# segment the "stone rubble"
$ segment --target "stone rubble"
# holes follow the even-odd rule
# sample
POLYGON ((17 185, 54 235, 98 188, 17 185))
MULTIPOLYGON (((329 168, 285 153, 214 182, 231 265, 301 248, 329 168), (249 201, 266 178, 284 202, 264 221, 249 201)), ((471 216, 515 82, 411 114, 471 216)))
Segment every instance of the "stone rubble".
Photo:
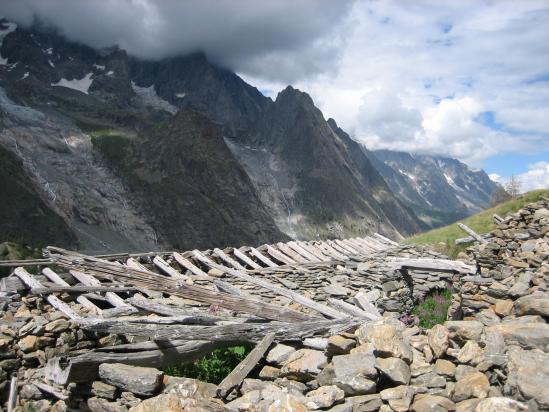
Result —
MULTIPOLYGON (((101 364, 97 381, 59 386, 45 380, 43 368, 49 358, 66 354, 84 353, 95 348, 133 342, 131 338, 85 331, 54 309, 40 296, 0 296, 0 394, 2 402, 6 401, 10 377, 17 373, 19 388, 19 411, 62 411, 77 410, 97 412, 203 411, 263 412, 320 410, 334 412, 399 411, 499 411, 549 411, 549 227, 549 201, 544 200, 529 205, 509 216, 493 231, 488 243, 471 246, 459 258, 478 267, 478 274, 465 276, 424 271, 392 272, 382 264, 389 254, 404 256, 439 256, 422 248, 406 246, 376 255, 366 262, 351 261, 330 270, 327 265, 309 266, 305 272, 264 271, 256 276, 280 277, 293 284, 301 292, 321 301, 333 296, 351 303, 354 295, 374 291, 372 302, 384 314, 381 319, 364 323, 355 330, 329 337, 274 344, 254 371, 223 401, 216 398, 216 385, 188 378, 176 378, 156 369, 119 364, 101 364), (428 330, 399 320, 421 297, 452 285, 454 294, 447 321, 428 330)), ((250 293, 277 301, 273 293, 235 281, 250 293)), ((63 300, 70 301, 70 296, 63 294, 63 300)))

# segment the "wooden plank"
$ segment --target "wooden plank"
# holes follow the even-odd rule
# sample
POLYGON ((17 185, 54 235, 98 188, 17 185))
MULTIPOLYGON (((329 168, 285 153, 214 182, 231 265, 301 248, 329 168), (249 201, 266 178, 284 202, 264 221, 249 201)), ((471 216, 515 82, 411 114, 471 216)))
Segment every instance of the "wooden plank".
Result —
POLYGON ((209 277, 205 272, 195 265, 189 260, 184 257, 180 254, 176 252, 174 252, 173 256, 176 261, 182 266, 188 270, 196 276, 204 278, 205 277, 209 277))
POLYGON ((318 258, 297 243, 293 241, 291 241, 287 243, 287 245, 306 259, 311 262, 315 262, 318 261, 318 258))
POLYGON ((260 269, 261 267, 260 265, 255 262, 238 249, 234 248, 233 251, 234 256, 236 257, 249 266, 253 269, 260 269))
POLYGON ((269 255, 276 259, 284 264, 292 265, 298 263, 290 257, 272 247, 273 246, 267 245, 266 246, 266 250, 269 255))
POLYGON ((458 226, 464 231, 480 243, 487 243, 487 241, 470 228, 464 224, 462 223, 458 223, 458 226))
MULTIPOLYGON (((90 286, 102 286, 101 282, 89 274, 74 270, 70 270, 71 275, 78 279, 82 284, 90 286)), ((109 303, 110 303, 115 307, 119 307, 132 306, 125 302, 121 297, 116 294, 112 292, 106 292, 105 296, 109 303)), ((134 310, 137 312, 137 309, 134 310)))
POLYGON ((339 239, 334 239, 333 242, 335 243, 347 252, 347 255, 358 255, 359 253, 358 251, 351 246, 346 244, 346 243, 339 239))
POLYGON ((213 250, 213 254, 218 257, 226 263, 233 268, 240 270, 245 270, 247 269, 235 260, 230 257, 221 250, 217 248, 213 250))
POLYGON ((233 370, 230 374, 226 376, 218 386, 216 393, 219 398, 224 398, 235 388, 241 384, 246 377, 263 357, 273 342, 276 334, 272 332, 265 335, 265 336, 244 359, 233 370))
POLYGON ((39 388, 39 390, 50 395, 52 395, 58 399, 62 400, 66 400, 70 397, 66 394, 57 390, 57 389, 52 386, 39 381, 32 381, 31 383, 37 387, 39 388))
POLYGON ((497 214, 493 214, 493 216, 492 217, 495 224, 499 224, 503 222, 505 220, 502 217, 497 214))
POLYGON ((72 293, 103 292, 122 292, 135 291, 140 290, 136 287, 114 286, 80 286, 76 285, 74 286, 53 286, 38 288, 33 288, 28 291, 32 294, 37 294, 66 293, 72 293))
POLYGON ((216 264, 217 268, 230 275, 257 285, 265 289, 272 291, 281 295, 287 297, 300 304, 332 318, 344 318, 346 315, 326 305, 314 301, 298 293, 271 283, 260 278, 251 276, 244 272, 233 269, 226 268, 216 264))
POLYGON ((324 335, 330 333, 334 330, 346 330, 362 321, 348 316, 344 319, 318 320, 308 322, 290 323, 271 322, 267 323, 236 323, 228 325, 203 326, 189 325, 134 324, 130 321, 122 323, 109 324, 102 322, 97 324, 83 325, 85 329, 101 332, 146 337, 157 339, 200 340, 220 341, 230 343, 242 343, 259 341, 267 333, 274 332, 277 340, 300 340, 306 337, 320 334, 324 335))
POLYGON ((398 246, 400 245, 396 242, 378 233, 374 233, 373 236, 393 246, 398 246))
POLYGON ((254 256, 258 259, 264 264, 269 267, 277 267, 278 265, 272 261, 267 257, 264 255, 259 251, 253 247, 249 247, 249 253, 253 256, 254 256))
MULTIPOLYGON (((45 268, 41 271, 46 277, 56 284, 61 286, 70 287, 70 285, 66 281, 62 279, 59 275, 49 268, 45 268)), ((94 311, 97 315, 101 315, 102 310, 86 297, 81 295, 76 298, 78 303, 85 307, 94 311)))
MULTIPOLYGON (((138 262, 135 258, 131 257, 126 260, 126 265, 132 268, 142 270, 147 270, 145 266, 138 262)), ((141 291, 143 294, 151 298, 162 298, 162 293, 156 291, 152 291, 147 289, 142 288, 141 291)))
POLYGON ((361 290, 352 298, 356 305, 366 312, 370 313, 373 316, 378 318, 382 317, 378 310, 370 299, 369 294, 361 290))
POLYGON ((372 248, 364 246, 354 240, 355 239, 343 239, 342 242, 344 242, 348 245, 350 245, 353 249, 357 250, 360 254, 367 255, 368 255, 372 252, 372 248))
POLYGON ((315 256, 317 260, 315 261, 320 262, 325 262, 330 260, 330 258, 326 257, 322 252, 321 250, 317 248, 314 244, 305 242, 298 241, 300 242, 296 242, 297 244, 305 249, 315 256))
POLYGON ((329 239, 325 241, 326 243, 344 256, 347 258, 345 259, 347 259, 350 253, 348 250, 342 247, 338 244, 332 240, 329 240, 329 239))
POLYGON ((359 238, 356 238, 352 239, 354 243, 358 245, 363 249, 364 249, 369 253, 374 253, 378 251, 379 249, 375 247, 373 247, 371 243, 366 242, 364 239, 359 238))
MULTIPOLYGON (((476 241, 476 239, 471 236, 466 236, 468 237, 460 238, 456 239, 454 242, 456 245, 461 244, 470 243, 476 241)), ((491 234, 489 233, 485 234, 482 234, 478 235, 487 240, 491 238, 491 234)))
MULTIPOLYGON (((190 277, 185 275, 175 269, 165 261, 165 260, 158 256, 156 256, 153 260, 154 265, 160 269, 164 273, 173 278, 180 279, 185 281, 190 279, 190 277)), ((185 260, 182 256, 181 259, 185 260)))
POLYGON ((207 341, 163 341, 149 342, 117 346, 124 347, 124 352, 116 352, 117 347, 111 348, 107 347, 100 350, 90 351, 78 356, 67 359, 60 357, 49 359, 44 371, 47 379, 55 383, 63 386, 70 382, 89 382, 98 379, 98 368, 101 363, 121 363, 130 365, 160 368, 171 365, 194 361, 212 352, 215 348, 229 346, 224 342, 213 342, 207 341))
POLYGON ((305 258, 298 253, 297 253, 290 247, 288 245, 281 242, 278 242, 276 245, 279 251, 290 257, 292 259, 297 263, 307 263, 309 260, 305 258))
POLYGON ((325 242, 319 242, 315 245, 323 254, 332 259, 339 260, 346 260, 346 256, 338 252, 332 247, 325 242))
POLYGON ((18 375, 14 374, 11 379, 10 383, 10 387, 8 400, 7 405, 7 411, 9 412, 13 412, 15 409, 17 405, 18 390, 17 381, 17 376, 18 375))
POLYGON ((345 313, 351 316, 356 317, 363 319, 370 320, 376 320, 380 318, 380 316, 375 316, 368 312, 364 311, 357 307, 346 302, 345 301, 333 298, 328 298, 328 302, 333 306, 345 313))
MULTIPOLYGON (((46 299, 52 306, 64 314, 70 319, 77 320, 84 319, 71 309, 66 303, 62 301, 54 295, 49 295, 46 299)), ((14 274, 17 276, 26 284, 31 288, 41 288, 44 286, 30 274, 22 267, 19 267, 14 270, 14 274)))

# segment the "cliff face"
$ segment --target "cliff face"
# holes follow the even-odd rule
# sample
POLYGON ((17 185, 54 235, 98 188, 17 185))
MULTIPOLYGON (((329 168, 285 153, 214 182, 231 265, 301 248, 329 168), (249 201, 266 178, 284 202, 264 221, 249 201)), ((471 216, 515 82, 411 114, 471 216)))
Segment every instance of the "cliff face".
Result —
POLYGON ((417 155, 412 155, 408 153, 383 150, 369 152, 365 151, 393 192, 405 203, 411 206, 428 226, 432 227, 450 223, 454 221, 478 212, 489 206, 492 193, 497 189, 497 184, 491 181, 485 172, 481 170, 473 170, 466 165, 454 159, 439 156, 417 155))

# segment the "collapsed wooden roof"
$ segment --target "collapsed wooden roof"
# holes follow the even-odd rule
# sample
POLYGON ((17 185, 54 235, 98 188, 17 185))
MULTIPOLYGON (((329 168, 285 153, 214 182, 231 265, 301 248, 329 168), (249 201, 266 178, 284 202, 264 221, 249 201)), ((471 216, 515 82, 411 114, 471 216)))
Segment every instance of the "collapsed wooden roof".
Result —
POLYGON ((12 276, 2 280, 2 292, 24 290, 45 296, 50 304, 87 330, 148 338, 146 342, 132 343, 73 354, 69 359, 57 358, 49 361, 46 373, 51 380, 61 384, 88 380, 96 371, 98 364, 106 362, 126 362, 146 366, 161 366, 176 361, 189 361, 219 346, 260 340, 267 335, 276 340, 300 340, 314 336, 332 334, 347 330, 361 322, 380 318, 380 313, 365 291, 386 286, 395 271, 409 268, 419 271, 420 283, 429 278, 429 270, 434 269, 442 273, 442 277, 431 279, 435 282, 450 278, 452 273, 473 273, 474 269, 460 262, 420 257, 400 253, 403 247, 379 234, 371 237, 337 240, 280 243, 262 246, 180 252, 163 252, 132 255, 127 254, 93 257, 53 247, 45 249, 45 259, 33 263, 46 266, 37 277, 19 265, 12 276), (337 278, 343 274, 350 280, 343 286, 337 283, 337 278))

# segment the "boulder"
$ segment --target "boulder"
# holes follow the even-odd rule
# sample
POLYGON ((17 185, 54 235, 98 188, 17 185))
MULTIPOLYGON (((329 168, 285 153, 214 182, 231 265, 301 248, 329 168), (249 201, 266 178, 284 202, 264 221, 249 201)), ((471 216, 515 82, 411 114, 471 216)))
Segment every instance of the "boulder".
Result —
POLYGON ((102 381, 115 386, 123 390, 131 392, 139 395, 146 396, 154 395, 159 390, 162 380, 163 373, 155 368, 139 367, 122 364, 101 364, 99 367, 99 375, 102 381))
POLYGON ((341 389, 334 385, 328 386, 322 386, 315 390, 309 392, 306 396, 307 399, 306 404, 307 408, 314 410, 328 408, 340 401, 344 399, 344 393, 341 389))
POLYGON ((530 323, 508 322, 503 322, 499 324, 487 327, 487 331, 498 333, 502 335, 504 340, 507 345, 516 345, 520 346, 524 349, 538 348, 545 352, 549 352, 549 324, 543 323, 530 323))
POLYGON ((495 303, 494 310, 496 314, 502 317, 508 316, 511 312, 513 308, 513 301, 509 299, 505 299, 507 300, 499 300, 495 303))
POLYGON ((88 399, 87 404, 90 412, 128 412, 128 408, 118 402, 111 402, 105 399, 96 397, 92 397, 88 399))
POLYGON ((474 341, 468 341, 460 350, 457 356, 457 360, 461 363, 466 364, 477 365, 484 360, 484 353, 481 347, 474 341))
POLYGON ((223 405, 221 401, 216 399, 191 398, 185 398, 173 393, 168 394, 162 394, 145 400, 130 409, 129 412, 185 412, 189 411, 198 412, 220 412, 228 410, 223 405))
POLYGON ((526 400, 533 399, 541 409, 549 409, 549 379, 549 354, 540 352, 533 350, 523 350, 519 348, 513 347, 508 350, 508 368, 509 370, 507 384, 511 391, 514 395, 526 400))
POLYGON ((400 358, 409 364, 412 362, 412 349, 410 345, 403 340, 401 331, 405 327, 397 320, 385 319, 376 323, 368 323, 360 327, 356 332, 360 343, 372 343, 376 356, 385 357, 393 357, 400 358))
POLYGON ((427 332, 428 339, 428 343, 432 350, 435 357, 440 357, 445 353, 448 348, 449 344, 449 331, 445 326, 441 325, 436 325, 431 329, 427 332))
POLYGON ((437 374, 448 377, 453 377, 455 373, 456 367, 453 363, 447 360, 443 359, 438 359, 435 364, 435 369, 434 369, 437 374))
POLYGON ((385 376, 389 378, 393 383, 400 385, 405 385, 409 383, 411 375, 410 368, 407 363, 402 360, 398 358, 377 358, 375 363, 375 367, 385 376))
POLYGON ((356 341, 353 339, 349 339, 344 337, 340 335, 334 335, 336 336, 331 336, 328 340, 327 350, 328 354, 333 355, 337 355, 346 354, 350 352, 350 350, 356 346, 356 341))
POLYGON ((487 398, 490 387, 488 379, 483 373, 476 371, 466 375, 456 382, 452 399, 456 402, 462 401, 472 397, 481 398, 487 398))
POLYGON ((290 346, 282 344, 276 344, 268 353, 265 360, 269 363, 272 363, 280 365, 284 363, 290 356, 290 355, 296 351, 296 349, 290 346))
POLYGON ((446 321, 444 325, 450 333, 450 338, 463 342, 470 340, 478 341, 480 339, 483 329, 483 324, 478 321, 446 321))
POLYGON ((310 349, 301 349, 292 353, 286 361, 281 370, 281 376, 290 376, 307 381, 307 380, 311 380, 320 372, 322 367, 327 363, 327 359, 323 352, 310 349))
POLYGON ((525 411, 529 409, 527 405, 521 402, 511 399, 503 397, 492 397, 479 401, 475 409, 475 412, 491 412, 495 411, 500 412, 510 412, 525 411))
POLYGON ((514 306, 514 311, 517 316, 532 315, 539 315, 545 317, 549 317, 549 293, 536 293, 535 294, 524 296, 515 301, 514 306))
POLYGON ((336 385, 344 391, 346 395, 355 395, 368 394, 375 391, 376 385, 374 380, 377 376, 377 371, 375 367, 375 357, 369 353, 361 353, 361 352, 344 355, 334 356, 332 360, 333 366, 333 370, 332 383, 336 385))
POLYGON ((419 394, 414 398, 414 402, 411 406, 411 411, 416 412, 434 412, 455 410, 456 408, 455 403, 445 397, 441 396, 423 394, 419 394))
POLYGON ((118 390, 115 386, 107 384, 101 381, 94 381, 92 384, 92 394, 100 398, 104 398, 110 400, 115 400, 117 396, 118 390))

